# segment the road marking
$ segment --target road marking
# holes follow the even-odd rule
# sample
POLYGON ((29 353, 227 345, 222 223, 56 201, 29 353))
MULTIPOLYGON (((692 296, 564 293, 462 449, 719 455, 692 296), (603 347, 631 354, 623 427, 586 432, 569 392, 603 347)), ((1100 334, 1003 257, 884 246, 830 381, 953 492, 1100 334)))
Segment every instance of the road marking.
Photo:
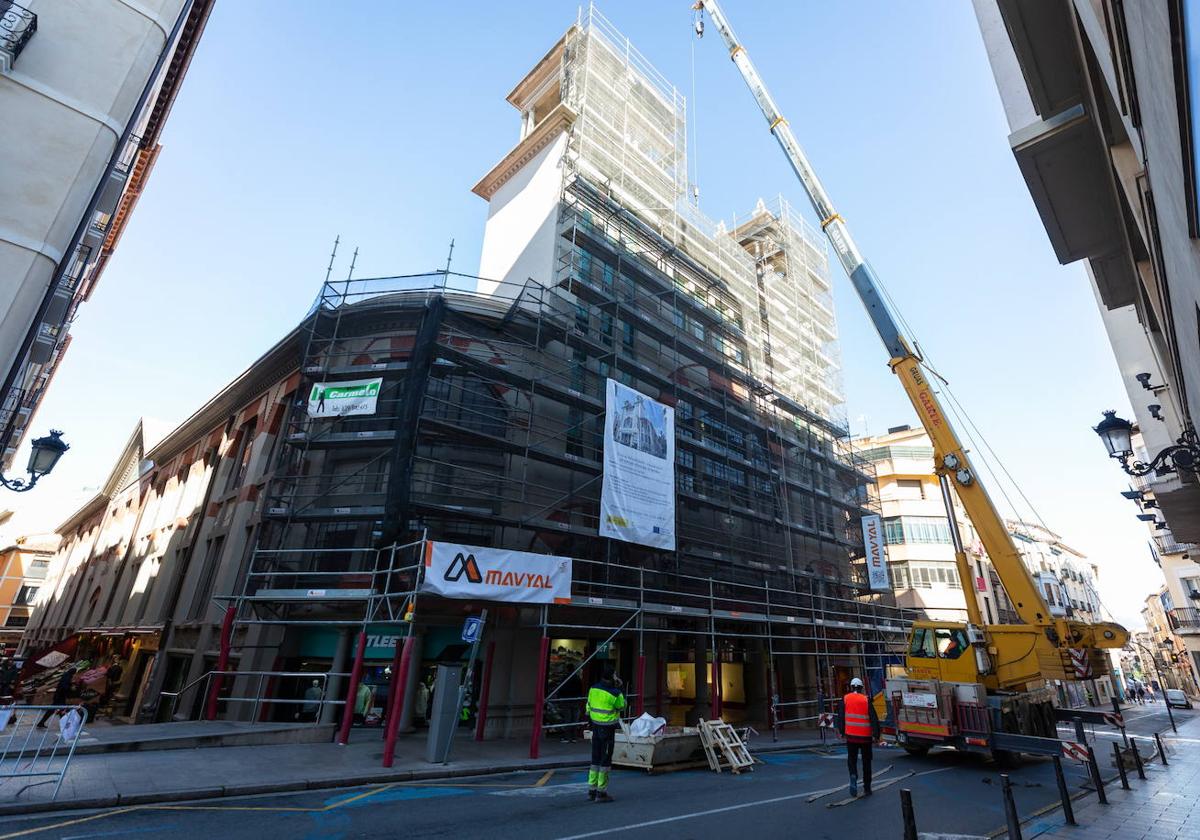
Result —
MULTIPOLYGON (((916 775, 911 771, 900 776, 891 778, 874 785, 875 789, 882 789, 916 775)), ((859 797, 853 796, 839 801, 826 804, 827 808, 841 807, 857 801, 859 797)))
POLYGON ((554 775, 555 771, 554 769, 549 769, 534 785, 535 788, 542 788, 550 779, 554 775))
MULTIPOLYGON (((839 786, 816 792, 805 801, 811 803, 825 796, 848 788, 848 784, 843 784, 839 786)), ((891 771, 894 765, 890 764, 880 770, 872 773, 872 782, 879 781, 880 777, 891 771)))
POLYGON ((141 806, 135 806, 108 812, 99 813, 55 824, 27 829, 3 835, 0 835, 0 840, 9 840, 13 838, 22 837, 54 829, 63 828, 84 823, 103 818, 139 810, 141 806))

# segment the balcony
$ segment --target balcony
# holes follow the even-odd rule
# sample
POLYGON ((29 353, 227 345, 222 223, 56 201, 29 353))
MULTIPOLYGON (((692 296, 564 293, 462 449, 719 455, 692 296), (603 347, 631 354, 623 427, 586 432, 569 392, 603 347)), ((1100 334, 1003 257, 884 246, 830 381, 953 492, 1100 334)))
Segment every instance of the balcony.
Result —
POLYGON ((1167 611, 1168 621, 1172 630, 1181 635, 1200 635, 1200 609, 1194 608, 1178 608, 1167 611))
POLYGON ((27 9, 8 0, 0 0, 0 72, 6 72, 11 69, 17 58, 37 29, 37 16, 27 9))

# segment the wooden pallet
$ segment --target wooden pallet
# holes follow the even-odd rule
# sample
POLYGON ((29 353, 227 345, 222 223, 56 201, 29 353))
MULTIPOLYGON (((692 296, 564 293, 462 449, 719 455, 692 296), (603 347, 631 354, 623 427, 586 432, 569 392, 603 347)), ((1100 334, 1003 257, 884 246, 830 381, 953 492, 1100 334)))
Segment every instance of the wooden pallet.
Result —
POLYGON ((736 774, 746 770, 752 770, 755 762, 742 740, 730 724, 720 721, 711 721, 699 720, 699 729, 701 741, 711 769, 719 773, 726 767, 736 774))

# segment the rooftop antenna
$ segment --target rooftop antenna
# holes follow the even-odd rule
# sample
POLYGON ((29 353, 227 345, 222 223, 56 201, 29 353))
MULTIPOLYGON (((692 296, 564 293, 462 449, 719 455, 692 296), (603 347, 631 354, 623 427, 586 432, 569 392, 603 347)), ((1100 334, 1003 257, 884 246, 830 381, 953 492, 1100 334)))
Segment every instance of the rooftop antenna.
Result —
POLYGON ((444 273, 448 275, 450 271, 450 269, 455 242, 453 237, 449 245, 449 250, 445 270, 444 268, 444 273))
POLYGON ((355 268, 356 261, 359 248, 356 246, 352 256, 352 260, 349 269, 346 280, 348 282, 351 280, 353 272, 355 268))
POLYGON ((340 235, 334 237, 335 238, 325 279, 325 283, 328 284, 340 240, 340 235))

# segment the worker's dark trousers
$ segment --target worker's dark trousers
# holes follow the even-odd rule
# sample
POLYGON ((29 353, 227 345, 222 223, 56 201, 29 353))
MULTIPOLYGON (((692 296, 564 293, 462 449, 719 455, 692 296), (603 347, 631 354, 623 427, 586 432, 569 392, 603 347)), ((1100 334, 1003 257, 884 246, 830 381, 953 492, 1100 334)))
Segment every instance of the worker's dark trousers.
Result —
POLYGON ((870 791, 872 766, 872 742, 857 743, 847 740, 847 759, 849 776, 858 777, 857 769, 858 757, 861 751, 863 770, 861 777, 863 779, 864 791, 870 791))
POLYGON ((589 770, 589 788, 603 791, 607 789, 609 773, 611 769, 616 727, 615 725, 601 725, 593 723, 591 728, 592 734, 592 751, 591 764, 589 770))

